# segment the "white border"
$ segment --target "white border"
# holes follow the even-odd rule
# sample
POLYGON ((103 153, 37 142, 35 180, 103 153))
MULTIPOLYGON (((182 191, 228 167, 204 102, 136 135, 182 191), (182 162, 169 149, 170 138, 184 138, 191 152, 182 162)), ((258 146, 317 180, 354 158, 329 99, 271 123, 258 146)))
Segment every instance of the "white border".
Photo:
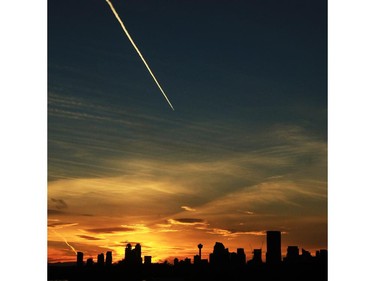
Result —
MULTIPOLYGON (((35 280, 46 280, 46 265, 47 261, 46 234, 47 126, 47 98, 46 94, 47 78, 47 1, 3 1, 0 8, 1 52, 0 114, 1 134, 1 199, 1 218, 2 228, 0 236, 2 243, 0 262, 2 266, 0 280, 35 280)), ((375 48, 373 32, 375 22, 373 1, 328 0, 329 12, 329 148, 329 280, 373 280, 373 253, 375 252, 373 215, 374 211, 374 158, 375 128, 374 82, 375 48)))
POLYGON ((1 77, 0 88, 0 118, 1 142, 0 147, 1 169, 1 227, 0 236, 1 246, 0 262, 1 266, 0 275, 0 280, 47 280, 47 108, 47 1, 2 1, 0 9, 0 32, 1 36, 0 59, 1 77))
POLYGON ((373 27, 375 26, 374 7, 373 1, 328 0, 329 14, 329 45, 328 63, 329 71, 328 81, 329 87, 329 128, 328 143, 329 183, 328 188, 329 212, 329 238, 328 242, 329 262, 329 280, 373 280, 374 273, 373 269, 375 245, 374 241, 374 224, 373 220, 374 208, 374 175, 375 113, 374 92, 375 74, 374 70, 375 60, 375 48, 373 27))

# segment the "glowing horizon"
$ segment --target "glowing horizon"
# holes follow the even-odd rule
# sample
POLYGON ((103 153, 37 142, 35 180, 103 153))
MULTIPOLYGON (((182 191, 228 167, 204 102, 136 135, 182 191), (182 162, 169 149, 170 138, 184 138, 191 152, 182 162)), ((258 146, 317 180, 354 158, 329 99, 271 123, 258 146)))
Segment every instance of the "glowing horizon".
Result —
MULTIPOLYGON (((202 239, 197 239, 197 242, 191 241, 187 242, 185 238, 180 238, 172 244, 170 237, 170 232, 168 236, 149 235, 154 231, 150 230, 147 236, 155 238, 148 241, 142 241, 142 239, 132 241, 128 240, 123 241, 121 233, 113 234, 111 239, 102 238, 103 240, 110 241, 111 247, 97 241, 93 243, 86 244, 82 242, 85 239, 91 239, 95 240, 93 236, 88 236, 84 238, 65 244, 70 246, 64 248, 62 245, 48 248, 48 263, 63 262, 76 262, 76 253, 73 253, 67 248, 72 247, 69 243, 76 243, 78 252, 83 252, 85 258, 93 258, 95 262, 98 254, 111 251, 114 263, 123 260, 126 246, 128 242, 134 247, 138 242, 142 247, 142 259, 145 256, 152 256, 152 262, 157 263, 162 263, 166 261, 173 263, 174 258, 182 259, 189 258, 193 260, 194 256, 198 254, 197 244, 203 243, 202 256, 203 259, 209 259, 209 254, 213 252, 213 248, 216 242, 221 242, 231 252, 236 252, 237 248, 244 248, 247 260, 253 259, 253 249, 262 249, 262 258, 265 263, 266 247, 266 230, 262 235, 246 236, 239 237, 234 241, 225 237, 218 236, 202 239), (180 243, 180 247, 173 246, 180 243)), ((285 257, 288 246, 298 246, 300 250, 303 249, 310 251, 314 256, 316 250, 326 249, 325 245, 296 245, 293 243, 288 244, 283 240, 287 237, 288 233, 282 234, 282 256, 285 257)), ((49 233, 49 239, 50 243, 56 242, 52 233, 49 233)), ((124 237, 129 237, 129 235, 124 234, 124 237)))
MULTIPOLYGON (((288 245, 295 245, 314 251, 326 247, 324 241, 320 242, 308 241, 317 233, 320 237, 325 230, 326 220, 324 216, 307 216, 301 217, 297 214, 286 218, 284 214, 277 216, 263 213, 268 204, 281 204, 288 208, 296 204, 289 200, 297 195, 304 199, 325 200, 324 194, 314 192, 319 184, 324 188, 324 183, 299 183, 304 185, 304 194, 300 194, 295 183, 281 179, 275 179, 269 182, 251 186, 246 190, 240 190, 199 205, 193 205, 191 199, 181 203, 176 198, 182 193, 189 197, 194 194, 189 186, 194 183, 180 181, 178 185, 171 185, 170 180, 154 177, 136 181, 132 176, 118 177, 56 180, 49 182, 49 241, 54 244, 49 247, 49 261, 74 260, 75 257, 67 245, 71 245, 78 251, 84 252, 85 256, 95 258, 101 252, 112 251, 114 261, 123 259, 126 243, 140 243, 142 247, 142 256, 151 255, 154 262, 167 260, 171 262, 174 258, 193 258, 197 251, 195 246, 199 243, 204 244, 203 255, 207 259, 215 242, 221 242, 233 252, 238 248, 245 248, 248 260, 252 255, 252 248, 262 248, 265 255, 265 231, 275 229, 284 232, 282 243, 284 253, 288 245), (307 238, 303 238, 295 231, 303 224, 307 238), (279 189, 290 190, 282 198, 279 189), (66 243, 57 236, 55 230, 66 238, 66 243), (247 207, 252 201, 253 209, 247 207), (67 191, 68 185, 72 191, 67 191), (261 194, 258 190, 264 190, 261 194)), ((194 173, 203 183, 204 171, 194 173)), ((144 163, 144 165, 158 166, 163 169, 160 164, 144 163)), ((186 172, 193 174, 194 167, 189 171, 185 166, 186 172)), ((167 170, 174 174, 171 166, 167 170)))
MULTIPOLYGON (((112 253, 114 263, 118 262, 124 259, 126 244, 129 243, 134 247, 138 242, 142 248, 142 259, 145 256, 152 256, 152 263, 162 263, 166 261, 173 263, 174 258, 178 258, 180 260, 187 258, 193 260, 194 256, 198 254, 198 250, 197 246, 199 242, 194 243, 194 241, 181 246, 186 246, 186 249, 176 251, 176 247, 172 246, 165 241, 159 240, 151 241, 122 241, 121 237, 117 237, 117 241, 113 240, 112 243, 124 244, 123 245, 107 247, 98 243, 95 245, 81 247, 78 251, 83 252, 85 259, 89 258, 93 258, 96 263, 97 255, 111 251, 112 253), (162 241, 164 244, 159 243, 162 241)), ((258 241, 254 240, 241 239, 243 244, 239 242, 234 243, 225 239, 219 239, 213 238, 203 243, 202 258, 209 260, 209 254, 213 252, 213 248, 216 242, 221 242, 231 252, 236 252, 237 248, 244 248, 246 256, 246 260, 251 260, 253 256, 253 249, 262 249, 262 259, 264 263, 266 259, 266 235, 264 234, 258 241), (254 246, 251 241, 255 244, 254 246)), ((63 262, 76 262, 76 255, 67 248, 54 247, 48 248, 48 263, 63 262)), ((287 246, 299 246, 300 252, 302 248, 309 251, 310 251, 313 256, 317 250, 326 249, 326 247, 321 245, 296 245, 292 243, 290 245, 286 245, 282 242, 282 258, 286 256, 287 246)), ((50 243, 54 242, 52 235, 50 238, 50 243)), ((83 244, 80 241, 70 243, 83 244)), ((282 235, 282 241, 285 236, 286 235, 282 235)))

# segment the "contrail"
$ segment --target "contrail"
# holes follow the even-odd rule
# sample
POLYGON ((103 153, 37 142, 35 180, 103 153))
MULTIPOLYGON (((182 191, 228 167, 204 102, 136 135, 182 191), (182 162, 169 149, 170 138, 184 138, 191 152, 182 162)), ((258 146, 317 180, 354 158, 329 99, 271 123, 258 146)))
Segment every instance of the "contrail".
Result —
POLYGON ((65 238, 60 234, 56 231, 54 230, 53 230, 59 237, 63 239, 63 240, 66 244, 66 245, 70 247, 71 249, 75 254, 76 256, 77 254, 77 252, 73 246, 69 244, 65 238))
POLYGON ((122 21, 111 2, 108 0, 106 0, 106 1, 110 7, 113 13, 119 22, 122 28, 130 41, 140 57, 148 70, 150 74, 159 88, 165 98, 172 109, 173 111, 174 109, 172 105, 167 96, 160 85, 155 76, 148 65, 146 61, 143 57, 141 53, 134 42, 124 25, 122 21))

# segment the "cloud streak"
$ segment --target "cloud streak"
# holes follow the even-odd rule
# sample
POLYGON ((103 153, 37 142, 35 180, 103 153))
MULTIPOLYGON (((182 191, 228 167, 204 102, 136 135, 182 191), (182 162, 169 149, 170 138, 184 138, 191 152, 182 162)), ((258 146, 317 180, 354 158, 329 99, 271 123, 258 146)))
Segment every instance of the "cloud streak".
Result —
POLYGON ((59 236, 65 243, 75 254, 76 256, 77 254, 77 252, 75 248, 70 244, 68 242, 65 238, 64 236, 63 236, 55 230, 53 228, 53 232, 59 236))
POLYGON ((107 233, 124 232, 133 231, 134 229, 135 228, 125 227, 106 227, 104 228, 100 228, 86 229, 86 231, 93 233, 107 233))
POLYGON ((174 224, 191 225, 203 224, 205 223, 203 219, 193 218, 178 218, 174 219, 169 219, 168 222, 173 225, 174 224))
POLYGON ((92 237, 94 236, 82 235, 77 235, 78 237, 88 240, 95 240, 93 241, 103 240, 102 238, 92 237))
POLYGON ((233 231, 225 229, 214 228, 207 230, 207 233, 211 234, 220 235, 226 237, 236 237, 240 235, 249 235, 260 236, 264 236, 266 235, 266 231, 233 231))
POLYGON ((135 49, 151 75, 161 92, 168 103, 172 110, 174 110, 174 108, 168 98, 158 81, 150 68, 147 63, 140 51, 133 40, 126 28, 123 22, 119 16, 117 12, 112 4, 109 0, 106 0, 116 18, 120 24, 123 30, 127 36, 131 43, 135 49))
POLYGON ((49 222, 48 227, 52 227, 57 229, 58 228, 62 228, 71 226, 75 226, 79 224, 77 223, 72 223, 56 222, 52 222, 54 223, 50 223, 49 222))
POLYGON ((193 212, 197 210, 188 206, 182 206, 180 207, 186 211, 193 212))
POLYGON ((68 208, 68 206, 66 202, 62 199, 59 199, 51 198, 52 204, 54 208, 59 209, 63 209, 68 208))
MULTIPOLYGON (((310 232, 319 237, 325 237, 326 195, 326 181, 319 171, 325 164, 324 142, 311 136, 302 129, 285 128, 280 126, 269 132, 258 132, 253 134, 253 143, 268 141, 266 146, 260 145, 242 152, 224 150, 222 154, 209 155, 204 158, 162 159, 149 156, 130 155, 126 158, 108 156, 94 164, 120 171, 119 175, 97 175, 93 177, 86 177, 49 181, 49 197, 57 199, 63 198, 69 205, 68 222, 78 222, 79 226, 64 229, 64 235, 71 241, 85 241, 76 234, 103 238, 96 241, 88 238, 86 242, 106 247, 112 247, 115 257, 122 258, 123 248, 107 241, 135 240, 149 243, 155 256, 162 257, 166 255, 165 247, 172 243, 189 248, 192 241, 200 241, 206 245, 224 239, 231 248, 245 243, 260 244, 264 238, 264 230, 276 228, 289 233, 285 237, 285 241, 293 241, 310 232), (88 210, 93 213, 93 217, 78 216, 88 210)), ((63 209, 54 208, 56 212, 48 213, 52 219, 61 218, 63 209)), ((214 144, 209 147, 217 151, 222 150, 214 144)), ((228 135, 227 139, 235 139, 238 135, 228 135)), ((180 255, 190 255, 190 249, 180 255)), ((77 151, 78 155, 84 154, 88 151, 77 151)), ((201 144, 207 141, 200 139, 201 144)), ((307 239, 300 244, 307 243, 307 239)))

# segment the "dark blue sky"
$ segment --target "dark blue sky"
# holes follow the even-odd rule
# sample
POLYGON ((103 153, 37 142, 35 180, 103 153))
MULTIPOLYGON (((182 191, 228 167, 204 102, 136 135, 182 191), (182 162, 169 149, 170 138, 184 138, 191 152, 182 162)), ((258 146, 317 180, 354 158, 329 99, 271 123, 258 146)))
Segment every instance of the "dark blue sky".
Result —
POLYGON ((143 132, 128 135, 123 131, 130 129, 118 123, 109 126, 104 121, 97 123, 84 119, 80 125, 73 118, 61 118, 55 111, 86 114, 98 117, 108 114, 112 117, 126 121, 139 115, 146 115, 149 133, 173 142, 173 136, 179 138, 173 131, 175 126, 180 127, 190 123, 224 123, 231 128, 238 127, 242 130, 257 131, 280 124, 301 126, 321 138, 326 139, 327 105, 327 40, 326 1, 113 1, 114 6, 176 109, 172 112, 110 10, 105 1, 48 1, 48 85, 50 96, 49 103, 50 155, 58 152, 58 146, 53 143, 54 139, 74 137, 81 125, 89 133, 101 138, 113 136, 112 145, 117 146, 116 138, 143 136, 143 132), (79 99, 83 104, 74 108, 53 99, 56 94, 61 99, 79 99), (108 112, 95 107, 89 108, 90 103, 106 108, 108 112), (160 135, 164 129, 166 135, 160 135))
MULTIPOLYGON (((212 114, 216 117, 223 115, 237 119, 250 116, 261 107, 269 109, 305 107, 304 114, 277 112, 282 120, 301 118, 312 119, 308 114, 317 109, 326 107, 327 44, 326 5, 324 1, 113 1, 115 6, 132 36, 180 114, 189 114, 193 108, 195 114, 212 114)), ((152 109, 165 103, 156 94, 158 90, 114 17, 105 1, 49 1, 49 82, 50 88, 68 84, 75 88, 96 89, 96 93, 80 91, 79 95, 108 100, 112 99, 116 104, 124 102, 134 106, 144 102, 152 109)))

